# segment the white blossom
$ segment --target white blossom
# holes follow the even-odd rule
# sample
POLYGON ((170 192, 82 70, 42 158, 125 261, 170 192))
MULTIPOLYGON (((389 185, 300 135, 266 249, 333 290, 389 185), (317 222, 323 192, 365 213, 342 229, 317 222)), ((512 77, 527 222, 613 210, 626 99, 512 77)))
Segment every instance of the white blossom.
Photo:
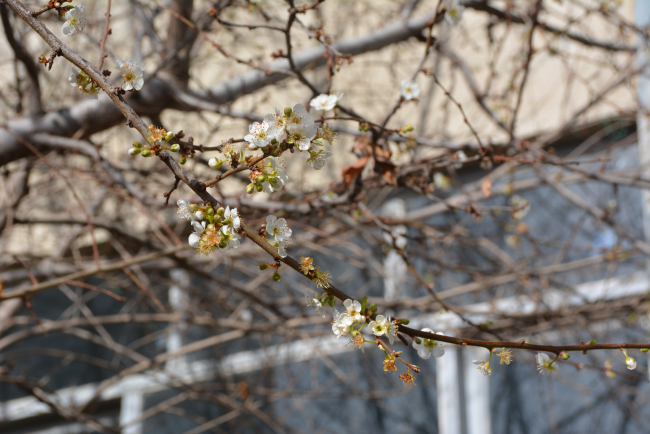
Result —
POLYGON ((331 110, 335 107, 337 103, 342 97, 344 93, 339 93, 331 95, 322 94, 314 98, 310 102, 310 107, 316 110, 321 111, 327 111, 331 110))
POLYGON ((316 137, 317 131, 317 127, 313 123, 309 125, 305 125, 298 123, 290 123, 287 128, 288 140, 296 145, 300 150, 305 151, 311 148, 311 141, 316 137))
POLYGON ((240 218, 238 214, 237 208, 230 209, 229 206, 227 206, 224 213, 224 219, 232 218, 232 227, 235 229, 239 229, 241 223, 240 218))
MULTIPOLYGON (((419 338, 421 343, 417 343, 415 339, 413 342, 413 348, 417 350, 419 356, 424 359, 428 359, 433 355, 436 357, 442 357, 444 354, 444 348, 442 348, 442 343, 431 339, 419 338)), ((444 335, 441 333, 437 333, 428 328, 423 328, 422 331, 437 334, 444 335)))
POLYGON ((278 157, 269 157, 268 160, 270 161, 271 169, 271 173, 268 173, 266 179, 263 183, 263 192, 269 193, 281 190, 286 183, 288 182, 289 178, 285 171, 284 160, 278 157))
POLYGON ((401 81, 400 92, 403 98, 408 101, 415 99, 419 96, 420 92, 419 87, 416 80, 405 79, 401 81))
POLYGON ((310 164, 315 170, 319 170, 323 168, 326 162, 326 159, 333 155, 330 151, 319 150, 321 151, 312 152, 309 159, 305 161, 310 164))
POLYGON ((189 239, 189 245, 194 248, 198 248, 201 237, 206 227, 206 221, 200 222, 196 221, 192 221, 192 225, 195 231, 194 233, 190 234, 189 239))
POLYGON ((307 295, 308 301, 309 299, 308 306, 313 306, 316 312, 316 313, 320 315, 324 318, 326 316, 323 304, 316 298, 310 295, 307 295))
POLYGON ((94 87, 88 76, 83 72, 74 67, 71 67, 72 73, 68 80, 71 86, 75 87, 79 93, 90 99, 94 100, 98 100, 99 90, 94 87))
POLYGON ((292 231, 287 225, 285 218, 277 218, 273 215, 269 215, 266 219, 266 233, 274 237, 275 241, 284 241, 291 237, 292 231))
POLYGON ((492 374, 492 370, 489 362, 475 360, 474 359, 473 364, 478 365, 477 369, 484 375, 486 376, 490 376, 492 374))
POLYGON ((636 369, 637 363, 634 358, 630 357, 631 356, 626 356, 626 365, 629 370, 633 370, 636 369))
POLYGON ((433 180, 434 178, 434 184, 435 188, 444 191, 450 188, 451 184, 450 179, 446 176, 443 174, 439 172, 435 172, 434 175, 433 180))
POLYGON ((459 4, 459 0, 451 0, 446 7, 445 18, 450 25, 457 25, 461 21, 465 8, 464 6, 459 4))
POLYGON ((375 320, 369 323, 369 327, 372 331, 375 336, 379 336, 386 335, 392 345, 396 336, 397 327, 391 321, 390 317, 386 318, 385 316, 381 315, 377 315, 375 320))
POLYGON ((285 131, 287 124, 287 120, 280 110, 276 106, 275 110, 275 114, 269 114, 265 115, 264 120, 269 126, 269 134, 273 133, 279 141, 285 131))
POLYGON ((361 312, 361 305, 359 301, 355 300, 347 299, 343 303, 346 309, 348 316, 354 321, 361 321, 362 317, 361 312))
POLYGON ((224 252, 232 248, 238 248, 240 245, 240 235, 235 232, 232 227, 226 226, 225 225, 221 227, 221 231, 223 235, 223 241, 226 241, 227 245, 226 247, 219 247, 220 251, 224 252))
POLYGON ((190 220, 191 218, 191 213, 189 209, 189 203, 181 199, 177 201, 178 211, 178 215, 182 218, 184 218, 190 220))
POLYGON ((278 240, 274 243, 274 246, 278 248, 278 252, 281 257, 284 258, 287 256, 286 249, 291 243, 289 239, 281 239, 283 240, 278 240))
POLYGON ((125 90, 132 90, 130 89, 140 90, 144 83, 143 74, 146 67, 145 62, 137 62, 133 56, 124 62, 117 57, 115 59, 120 69, 120 73, 124 80, 124 85, 121 87, 125 90))
POLYGON ((548 377, 553 373, 551 372, 557 371, 558 369, 557 365, 553 363, 555 361, 550 359, 548 355, 544 353, 538 353, 536 357, 538 366, 537 367, 538 372, 541 374, 548 377))
POLYGON ((513 214, 514 219, 522 219, 527 215, 531 208, 530 204, 527 200, 522 197, 517 195, 513 195, 510 199, 510 205, 517 209, 513 214))
POLYGON ((62 27, 63 34, 71 37, 76 35, 79 31, 83 31, 87 21, 86 19, 85 8, 83 5, 79 5, 66 12, 65 17, 66 21, 62 27))
POLYGON ((305 107, 301 104, 297 104, 293 107, 291 115, 288 121, 288 125, 294 124, 303 127, 301 126, 307 127, 315 125, 313 117, 309 114, 305 107))
POLYGON ((202 220, 204 216, 202 211, 201 210, 197 210, 194 214, 195 218, 198 220, 202 220))
POLYGON ((350 333, 353 322, 347 313, 343 313, 339 314, 339 312, 335 310, 334 313, 334 320, 332 324, 332 329, 334 333, 337 337, 348 335, 350 333))
POLYGON ((269 131, 270 125, 265 120, 261 123, 256 122, 249 126, 249 130, 250 134, 246 135, 243 139, 249 143, 248 147, 250 150, 254 150, 258 148, 267 146, 275 136, 276 134, 274 130, 269 131))
POLYGON ((467 160, 467 157, 464 151, 460 150, 455 153, 453 157, 455 161, 454 166, 456 169, 460 169, 465 161, 467 160))

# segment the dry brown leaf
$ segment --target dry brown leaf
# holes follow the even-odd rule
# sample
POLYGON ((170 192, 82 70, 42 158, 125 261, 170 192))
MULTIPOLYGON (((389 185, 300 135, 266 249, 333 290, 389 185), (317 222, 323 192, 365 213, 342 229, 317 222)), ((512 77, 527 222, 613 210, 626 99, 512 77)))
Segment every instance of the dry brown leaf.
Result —
POLYGON ((482 192, 484 197, 487 198, 491 196, 492 188, 492 187, 490 175, 489 172, 486 178, 481 187, 482 192))
POLYGON ((343 168, 342 171, 343 182, 348 185, 359 175, 364 168, 367 163, 369 157, 366 156, 359 159, 353 163, 343 168))

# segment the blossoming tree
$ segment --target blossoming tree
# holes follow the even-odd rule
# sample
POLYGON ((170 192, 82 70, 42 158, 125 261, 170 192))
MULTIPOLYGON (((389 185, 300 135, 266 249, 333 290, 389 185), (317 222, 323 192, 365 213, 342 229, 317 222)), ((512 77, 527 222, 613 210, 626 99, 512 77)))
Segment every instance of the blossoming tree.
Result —
MULTIPOLYGON (((607 304, 606 297, 576 301, 570 285, 598 280, 590 267, 608 268, 603 278, 628 276, 648 260, 650 245, 626 223, 617 200, 619 187, 642 191, 650 186, 642 165, 624 171, 606 165, 623 142, 638 110, 633 79, 644 70, 632 38, 648 34, 624 17, 614 2, 527 1, 498 4, 460 0, 408 1, 399 6, 399 20, 361 36, 338 35, 327 18, 343 19, 336 2, 191 1, 131 2, 128 14, 112 17, 110 0, 104 13, 79 1, 50 1, 34 10, 17 0, 0 3, 6 38, 22 71, 15 74, 14 104, 6 104, 0 147, 6 187, 0 223, 8 253, 16 242, 17 227, 42 224, 73 228, 47 250, 36 242, 8 258, 0 307, 8 319, 25 307, 28 313, 0 325, 0 333, 22 326, 0 339, 2 350, 36 334, 93 326, 85 335, 130 361, 73 412, 52 400, 48 403, 58 414, 105 429, 87 410, 111 381, 159 368, 173 358, 260 334, 295 340, 334 334, 339 346, 357 349, 384 372, 395 373, 409 389, 430 366, 426 360, 445 357, 445 347, 484 348, 486 359, 473 361, 486 377, 519 361, 547 377, 577 367, 611 377, 615 368, 636 369, 638 357, 650 347, 647 337, 603 343, 589 337, 572 341, 534 336, 543 323, 554 329, 582 319, 589 323, 624 316, 634 325, 647 315, 647 290, 607 304), (157 354, 141 353, 113 337, 103 326, 133 322, 211 326, 215 335, 157 354), (558 214, 554 223, 568 232, 539 234, 525 219, 543 212, 525 192, 542 185, 582 216, 572 227, 558 214), (85 319, 42 318, 39 296, 59 287, 85 319), (171 268, 185 269, 193 279, 183 290, 192 301, 179 312, 161 291, 171 268), (562 93, 542 78, 556 61, 566 69, 564 97, 547 104, 548 117, 535 118, 541 98, 562 93), (585 218, 617 238, 596 252, 577 239, 585 218), (378 206, 390 195, 408 196, 421 205, 409 215, 382 214, 378 206), (124 304, 123 315, 93 315, 85 290, 94 297, 110 296, 124 304), (69 84, 89 101, 75 101, 66 108, 44 98, 48 93, 70 101, 75 94, 52 78, 58 71, 65 71, 69 84), (607 202, 567 186, 587 180, 614 190, 607 202), (377 279, 399 278, 402 289, 397 300, 380 296, 377 279), (457 44, 472 27, 483 32, 472 59, 457 44), (15 35, 25 31, 50 52, 36 57, 15 35), (136 38, 112 30, 120 20, 137 20, 136 38), (390 252, 409 274, 400 274, 379 262, 390 252), (454 318, 449 327, 432 329, 436 311, 454 318), (350 284, 342 265, 355 267, 366 276, 350 284), (608 138, 608 151, 593 158, 586 150, 608 138), (103 150, 96 141, 119 137, 115 153, 103 150), (608 354, 605 364, 573 359, 595 353, 608 354), (376 61, 385 65, 373 66, 354 77, 355 64, 376 61), (165 112, 192 113, 196 118, 168 119, 165 112), (568 271, 578 276, 569 285, 556 276, 568 271), (595 27, 608 29, 607 38, 589 33, 595 27), (392 50, 399 60, 390 63, 380 56, 392 50), (63 198, 78 211, 67 217, 63 198), (532 87, 548 86, 540 97, 532 87), (87 233, 86 249, 77 241, 87 233), (489 225, 497 236, 481 231, 489 225)), ((38 397, 45 392, 4 360, 0 364, 0 381, 16 384, 38 397)), ((245 383, 237 390, 219 392, 218 402, 238 412, 229 395, 246 400, 262 391, 245 383)), ((347 374, 329 361, 326 365, 342 378, 347 374)), ((280 430, 261 413, 254 416, 280 430)), ((397 3, 380 6, 394 12, 397 3)))

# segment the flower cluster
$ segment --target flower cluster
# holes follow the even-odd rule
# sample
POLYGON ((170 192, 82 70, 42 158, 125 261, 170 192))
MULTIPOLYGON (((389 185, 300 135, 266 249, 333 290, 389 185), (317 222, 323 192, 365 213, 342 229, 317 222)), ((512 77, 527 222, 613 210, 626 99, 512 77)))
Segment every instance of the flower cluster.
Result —
POLYGON ((278 254, 283 258, 287 257, 286 249, 290 244, 290 238, 292 234, 292 230, 288 227, 285 218, 276 218, 273 214, 266 217, 266 229, 265 229, 268 240, 272 245, 278 249, 278 254))
POLYGON ((122 87, 125 90, 130 90, 134 89, 139 91, 142 87, 144 83, 143 75, 146 65, 142 62, 138 62, 133 56, 124 62, 117 57, 114 58, 120 70, 120 73, 124 79, 124 83, 122 87))
POLYGON ((96 87, 88 75, 84 72, 74 67, 71 67, 72 73, 68 80, 71 86, 75 87, 79 93, 90 99, 94 100, 98 100, 99 89, 100 88, 96 87))
POLYGON ((79 5, 67 11, 64 16, 66 20, 62 27, 63 34, 70 37, 74 36, 79 32, 83 30, 87 22, 85 8, 83 5, 79 5))
POLYGON ((227 206, 226 209, 220 208, 215 212, 211 206, 203 207, 197 205, 193 205, 183 200, 177 200, 178 214, 181 218, 189 219, 194 229, 194 233, 190 234, 188 241, 191 246, 197 249, 198 252, 207 256, 218 248, 222 252, 226 251, 231 248, 237 248, 240 244, 239 240, 241 237, 237 232, 240 228, 241 224, 239 215, 236 208, 231 209, 227 206))
MULTIPOLYGON (((164 150, 169 150, 173 152, 179 152, 181 148, 179 144, 172 144, 168 143, 176 136, 173 132, 168 132, 163 128, 162 128, 151 125, 148 128, 149 134, 147 138, 148 144, 144 145, 138 141, 134 141, 132 148, 129 149, 128 153, 133 156, 140 154, 142 157, 151 157, 164 150)), ((180 159, 181 164, 185 164, 185 156, 180 159)))
POLYGON ((245 190, 250 194, 256 191, 258 192, 271 193, 275 191, 280 191, 289 179, 285 172, 286 168, 284 164, 284 160, 278 157, 269 157, 263 160, 251 167, 252 171, 249 175, 251 182, 245 190))
POLYGON ((331 276, 329 271, 321 271, 318 267, 313 265, 313 259, 309 257, 301 257, 301 264, 299 268, 306 276, 308 275, 317 286, 319 288, 326 288, 324 289, 330 288, 331 276))

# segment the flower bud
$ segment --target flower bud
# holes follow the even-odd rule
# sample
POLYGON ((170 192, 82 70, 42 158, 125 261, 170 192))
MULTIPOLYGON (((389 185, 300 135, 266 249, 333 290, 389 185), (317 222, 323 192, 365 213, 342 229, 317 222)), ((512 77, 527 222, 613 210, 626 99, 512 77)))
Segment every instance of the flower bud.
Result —
POLYGON ((636 368, 637 364, 634 358, 627 356, 626 359, 626 365, 629 370, 633 370, 636 368))
POLYGON ((563 352, 560 352, 560 357, 564 360, 568 360, 570 358, 570 354, 565 351, 561 351, 563 352))
POLYGON ((273 149, 269 154, 274 157, 279 157, 280 155, 279 151, 275 149, 273 149))
POLYGON ((260 263, 258 267, 259 269, 263 271, 267 269, 268 268, 268 264, 266 263, 260 263))
POLYGON ((206 210, 207 215, 213 215, 214 213, 214 209, 210 206, 208 206, 206 210))
POLYGON ((644 353, 647 353, 650 349, 648 348, 644 348, 640 350, 644 353))
POLYGON ((182 165, 184 165, 187 161, 186 157, 182 157, 179 159, 179 163, 182 165))
POLYGON ((291 108, 289 107, 285 107, 284 109, 284 113, 286 117, 288 117, 292 115, 292 113, 293 113, 291 108))
POLYGON ((214 224, 211 224, 207 225, 206 229, 215 229, 215 225, 214 224))
POLYGON ((400 318, 400 320, 401 324, 408 325, 410 322, 410 320, 406 318, 400 318))
POLYGON ((199 210, 195 212, 195 216, 197 219, 198 220, 202 220, 204 216, 203 212, 199 210))
POLYGON ((223 217, 225 213, 225 209, 223 207, 219 207, 217 210, 217 213, 218 215, 223 217))
POLYGON ((171 140, 174 136, 174 133, 172 132, 168 132, 165 137, 166 142, 167 141, 171 140))
POLYGON ((261 183, 257 183, 255 189, 256 187, 257 192, 262 192, 263 190, 263 185, 261 183))
POLYGON ((133 146, 135 148, 142 148, 142 143, 138 141, 134 141, 133 146))
POLYGON ((170 151, 173 152, 179 152, 180 150, 180 145, 178 144, 173 144, 172 146, 171 144, 170 151))
POLYGON ((407 132, 413 131, 414 129, 413 125, 409 123, 405 128, 404 131, 407 132))
POLYGON ((276 282, 281 280, 281 276, 277 271, 273 274, 272 279, 276 282))
POLYGON ((218 244, 218 246, 220 249, 224 249, 227 248, 228 244, 227 241, 223 240, 218 244))
POLYGON ((415 341, 417 344, 421 344, 422 342, 423 341, 419 338, 416 338, 415 341))
POLYGON ((213 157, 213 158, 210 159, 208 163, 209 166, 215 169, 219 169, 221 166, 223 162, 213 157))
POLYGON ((375 303, 373 303, 369 306, 369 310, 374 313, 375 312, 377 312, 377 308, 375 303))
POLYGON ((149 149, 144 149, 146 150, 141 151, 141 155, 144 157, 149 157, 153 154, 152 153, 149 149))
POLYGON ((255 188, 254 184, 251 183, 246 186, 246 191, 248 194, 252 194, 255 190, 255 188))
POLYGON ((271 140, 271 144, 273 145, 277 145, 278 143, 277 138, 276 140, 275 138, 271 140))
POLYGON ((128 150, 128 153, 133 156, 137 155, 142 151, 138 148, 134 147, 128 150))

